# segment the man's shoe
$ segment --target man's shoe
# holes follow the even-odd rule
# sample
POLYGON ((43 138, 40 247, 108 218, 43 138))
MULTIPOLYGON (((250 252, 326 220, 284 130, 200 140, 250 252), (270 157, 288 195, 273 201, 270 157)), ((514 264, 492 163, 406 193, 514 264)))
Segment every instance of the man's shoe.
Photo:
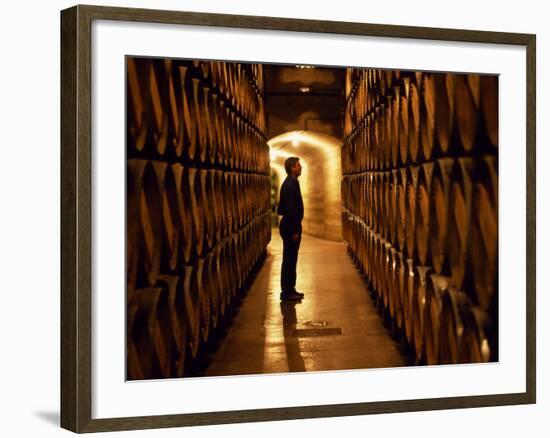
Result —
POLYGON ((294 293, 298 295, 302 298, 304 297, 304 293, 302 293, 298 291, 294 290, 294 293))
POLYGON ((303 297, 299 294, 294 292, 288 293, 281 292, 280 297, 281 301, 300 301, 302 298, 303 297))

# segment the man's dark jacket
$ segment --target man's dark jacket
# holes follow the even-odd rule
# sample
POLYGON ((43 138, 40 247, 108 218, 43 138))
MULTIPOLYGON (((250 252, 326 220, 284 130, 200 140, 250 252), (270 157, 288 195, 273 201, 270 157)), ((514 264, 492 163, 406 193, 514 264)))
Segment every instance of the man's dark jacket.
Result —
POLYGON ((301 224, 304 214, 304 208, 298 178, 288 175, 281 186, 279 203, 277 213, 283 217, 279 225, 282 237, 288 236, 289 237, 295 234, 301 234, 302 229, 301 224))

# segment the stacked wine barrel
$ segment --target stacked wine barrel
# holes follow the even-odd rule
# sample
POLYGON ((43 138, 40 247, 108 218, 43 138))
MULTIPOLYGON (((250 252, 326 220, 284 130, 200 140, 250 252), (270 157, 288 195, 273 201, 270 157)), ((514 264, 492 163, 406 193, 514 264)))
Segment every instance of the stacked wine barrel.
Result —
POLYGON ((266 246, 270 239, 270 199, 269 148, 266 141, 262 65, 161 59, 127 58, 127 379, 140 379, 184 376, 227 317, 264 258, 266 246))
POLYGON ((384 317, 418 363, 434 364, 497 361, 498 315, 498 81, 496 76, 465 74, 428 73, 370 69, 348 69, 346 80, 346 106, 342 155, 343 175, 343 231, 351 256, 365 276, 384 317))

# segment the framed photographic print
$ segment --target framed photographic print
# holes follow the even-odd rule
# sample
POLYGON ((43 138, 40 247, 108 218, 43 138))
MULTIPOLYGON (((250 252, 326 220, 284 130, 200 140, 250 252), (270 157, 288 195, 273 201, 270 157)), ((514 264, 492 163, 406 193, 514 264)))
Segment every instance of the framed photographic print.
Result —
POLYGON ((535 35, 75 5, 61 13, 62 202, 61 427, 77 432, 137 429, 535 403, 535 35))

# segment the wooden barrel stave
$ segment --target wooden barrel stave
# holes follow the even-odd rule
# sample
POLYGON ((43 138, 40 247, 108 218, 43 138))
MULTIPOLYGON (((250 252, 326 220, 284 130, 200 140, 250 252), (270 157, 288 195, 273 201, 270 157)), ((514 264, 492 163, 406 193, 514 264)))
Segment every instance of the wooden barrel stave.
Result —
POLYGON ((431 198, 429 226, 429 232, 428 234, 431 262, 436 273, 441 274, 448 271, 447 261, 448 247, 448 240, 447 236, 448 228, 448 224, 450 220, 449 204, 451 181, 451 176, 455 162, 453 158, 444 158, 438 160, 434 169, 430 198, 431 198))
POLYGON ((432 200, 431 195, 434 168, 435 164, 432 162, 428 162, 421 165, 419 173, 417 191, 416 217, 415 222, 415 242, 416 258, 422 266, 431 263, 431 257, 429 244, 430 222, 430 213, 432 200))

